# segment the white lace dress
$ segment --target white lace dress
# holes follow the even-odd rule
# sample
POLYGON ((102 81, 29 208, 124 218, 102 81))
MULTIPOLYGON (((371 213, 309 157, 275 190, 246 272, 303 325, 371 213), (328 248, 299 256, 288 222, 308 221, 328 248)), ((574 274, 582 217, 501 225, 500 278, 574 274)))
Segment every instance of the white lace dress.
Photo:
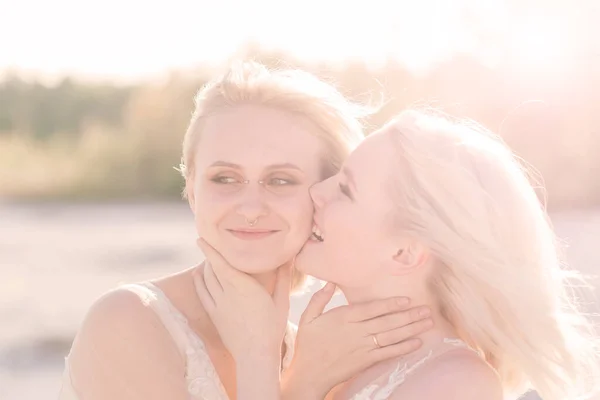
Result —
MULTIPOLYGON (((186 361, 186 367, 185 378, 190 400, 229 400, 225 390, 204 346, 202 341, 189 326, 187 320, 181 312, 174 306, 163 292, 153 284, 147 282, 142 284, 131 284, 123 287, 139 295, 143 302, 151 307, 157 314, 175 342, 185 355, 186 361)), ((69 360, 67 357, 63 374, 62 389, 58 400, 80 400, 72 383, 69 368, 69 360)), ((295 332, 294 326, 290 323, 284 339, 286 346, 286 353, 281 365, 284 369, 289 366, 293 355, 295 332)))
POLYGON ((352 400, 387 400, 397 388, 405 382, 409 375, 428 362, 450 350, 457 348, 464 348, 477 353, 480 357, 482 355, 475 351, 460 339, 455 339, 445 338, 438 348, 430 350, 427 355, 422 358, 410 363, 404 362, 399 362, 393 370, 382 375, 372 381, 361 390, 349 399, 352 400))

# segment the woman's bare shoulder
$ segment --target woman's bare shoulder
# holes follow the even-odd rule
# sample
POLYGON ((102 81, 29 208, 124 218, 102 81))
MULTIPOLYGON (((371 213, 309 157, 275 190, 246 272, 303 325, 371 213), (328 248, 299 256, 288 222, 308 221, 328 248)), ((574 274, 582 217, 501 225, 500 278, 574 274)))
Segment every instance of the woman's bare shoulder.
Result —
POLYGON ((135 357, 143 353, 150 354, 160 354, 168 358, 179 359, 178 349, 167 330, 149 304, 152 300, 142 291, 132 290, 132 286, 124 285, 104 294, 92 304, 85 316, 73 344, 72 357, 78 354, 86 358, 101 354, 105 357, 111 356, 116 360, 130 356, 135 357))
POLYGON ((153 311, 150 306, 148 295, 140 290, 131 290, 138 285, 122 285, 103 294, 92 304, 85 315, 81 326, 80 333, 93 333, 95 334, 113 332, 115 328, 119 330, 126 330, 124 329, 136 330, 144 327, 149 324, 153 325, 156 318, 153 311))
POLYGON ((126 285, 105 293, 89 309, 75 338, 68 360, 72 383, 78 393, 83 397, 93 399, 111 398, 116 399, 133 399, 166 398, 185 398, 185 363, 178 348, 167 330, 150 305, 151 297, 143 291, 136 291, 126 285))

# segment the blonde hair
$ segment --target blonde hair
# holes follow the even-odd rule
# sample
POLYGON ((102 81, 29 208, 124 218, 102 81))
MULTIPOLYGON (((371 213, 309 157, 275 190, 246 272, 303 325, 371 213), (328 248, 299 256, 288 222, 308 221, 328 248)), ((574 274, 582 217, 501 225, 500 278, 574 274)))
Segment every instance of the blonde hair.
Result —
MULTIPOLYGON (((249 104, 266 106, 303 116, 318 128, 314 132, 325 144, 322 175, 323 180, 337 173, 350 152, 359 144, 364 136, 360 119, 370 112, 367 108, 351 103, 334 87, 311 74, 300 70, 272 70, 256 62, 248 61, 233 64, 224 74, 209 82, 199 91, 195 99, 195 109, 183 141, 183 154, 179 170, 186 179, 194 175, 194 158, 201 136, 203 123, 208 117, 225 109, 241 105, 249 104)), ((305 280, 305 275, 295 270, 292 287, 299 288, 305 280)), ((188 193, 185 187, 184 196, 188 193)))
POLYGON ((541 204, 522 164, 498 137, 471 123, 463 123, 413 110, 404 112, 387 126, 399 154, 399 168, 393 172, 393 197, 397 205, 394 215, 395 228, 427 245, 438 262, 429 284, 438 301, 444 317, 456 328, 462 339, 481 352, 500 377, 506 393, 516 397, 529 388, 537 390, 544 400, 565 400, 586 393, 597 376, 597 343, 591 324, 577 308, 566 282, 577 275, 562 268, 555 236, 544 208, 541 204))

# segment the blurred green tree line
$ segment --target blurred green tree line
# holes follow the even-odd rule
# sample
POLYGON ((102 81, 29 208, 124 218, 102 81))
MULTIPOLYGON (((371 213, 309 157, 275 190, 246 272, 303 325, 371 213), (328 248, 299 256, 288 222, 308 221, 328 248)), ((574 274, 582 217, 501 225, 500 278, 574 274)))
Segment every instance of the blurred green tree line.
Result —
MULTIPOLYGON (((182 138, 193 108, 193 96, 202 85, 216 73, 215 68, 201 67, 192 73, 173 73, 164 81, 133 84, 127 86, 86 82, 67 78, 53 85, 45 85, 8 75, 0 84, 0 198, 17 199, 75 199, 175 198, 180 195, 183 181, 173 167, 178 165, 182 138)), ((301 62, 284 53, 263 51, 259 46, 249 44, 234 57, 258 60, 272 67, 300 67, 334 84, 348 97, 359 102, 382 102, 381 110, 366 121, 366 133, 372 131, 405 107, 434 107, 454 115, 471 118, 504 137, 514 151, 542 173, 548 193, 549 205, 553 208, 588 206, 600 203, 600 160, 596 155, 600 148, 600 68, 593 68, 587 63, 580 63, 575 70, 553 74, 540 71, 521 70, 508 62, 489 67, 466 55, 459 55, 422 73, 416 74, 393 60, 375 68, 357 60, 336 64, 310 64, 301 62)))

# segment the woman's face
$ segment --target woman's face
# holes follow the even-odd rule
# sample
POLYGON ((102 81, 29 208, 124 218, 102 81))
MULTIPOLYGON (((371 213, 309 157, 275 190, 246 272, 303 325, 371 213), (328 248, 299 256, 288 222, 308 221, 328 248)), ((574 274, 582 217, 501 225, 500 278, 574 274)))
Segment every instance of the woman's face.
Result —
POLYGON ((321 178, 322 143, 316 134, 317 127, 304 117, 284 111, 257 105, 244 105, 223 110, 209 117, 204 121, 194 162, 194 173, 187 181, 190 204, 195 215, 195 221, 198 234, 214 247, 235 267, 245 272, 255 274, 271 271, 293 258, 298 252, 311 234, 313 206, 308 189, 321 178))
POLYGON ((296 265, 302 272, 347 288, 365 286, 389 273, 400 244, 391 232, 390 213, 394 206, 389 195, 390 187, 389 179, 395 156, 392 143, 388 135, 384 131, 370 135, 350 156, 338 174, 313 186, 310 191, 315 206, 314 223, 323 241, 311 237, 296 259, 296 265))

